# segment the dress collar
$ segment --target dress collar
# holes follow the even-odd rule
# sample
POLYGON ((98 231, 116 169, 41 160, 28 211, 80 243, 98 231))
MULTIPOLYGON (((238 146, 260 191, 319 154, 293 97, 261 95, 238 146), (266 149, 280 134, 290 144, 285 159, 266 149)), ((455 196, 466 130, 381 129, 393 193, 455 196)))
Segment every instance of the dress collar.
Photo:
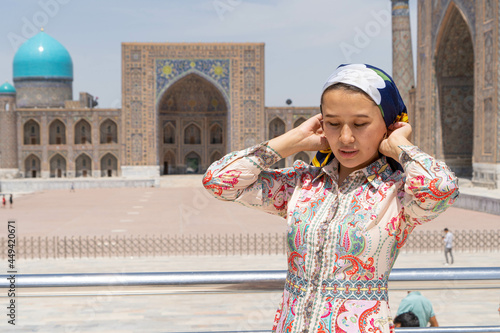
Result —
MULTIPOLYGON (((394 172, 388 163, 386 158, 383 154, 381 157, 366 167, 362 169, 357 170, 351 173, 350 176, 360 174, 360 173, 364 174, 367 180, 376 188, 377 188, 394 172)), ((338 183, 338 179, 339 163, 336 157, 332 161, 322 168, 322 172, 316 178, 320 176, 324 173, 330 176, 332 180, 338 183)))

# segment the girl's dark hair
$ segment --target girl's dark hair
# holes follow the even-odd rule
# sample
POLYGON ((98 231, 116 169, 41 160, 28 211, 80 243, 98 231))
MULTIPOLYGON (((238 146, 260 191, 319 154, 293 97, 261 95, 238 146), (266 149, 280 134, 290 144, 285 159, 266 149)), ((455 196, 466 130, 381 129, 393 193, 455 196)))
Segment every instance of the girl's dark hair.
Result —
POLYGON ((337 83, 330 86, 326 89, 324 91, 321 96, 321 104, 323 104, 323 97, 325 94, 327 92, 335 90, 340 90, 351 93, 360 93, 364 95, 370 100, 373 101, 373 100, 366 92, 359 88, 355 86, 343 83, 337 83))

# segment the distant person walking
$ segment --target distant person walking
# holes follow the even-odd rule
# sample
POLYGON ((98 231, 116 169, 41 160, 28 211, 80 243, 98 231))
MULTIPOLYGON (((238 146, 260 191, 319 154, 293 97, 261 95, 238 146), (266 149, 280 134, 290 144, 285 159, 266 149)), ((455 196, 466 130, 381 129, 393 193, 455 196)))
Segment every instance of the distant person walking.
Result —
POLYGON ((2 208, 5 208, 6 206, 6 200, 5 195, 3 195, 2 200, 2 208))
POLYGON ((397 316, 410 311, 414 313, 418 318, 419 323, 421 327, 426 327, 429 322, 431 327, 439 327, 433 308, 432 303, 418 291, 408 291, 408 295, 402 300, 400 304, 397 312, 397 316))
POLYGON ((451 264, 455 263, 454 262, 454 260, 452 252, 453 238, 453 234, 448 230, 450 229, 446 228, 444 230, 445 234, 443 237, 443 239, 445 247, 444 251, 445 253, 446 264, 444 265, 448 265, 449 264, 448 255, 449 253, 451 260, 451 264))
POLYGON ((13 196, 11 193, 9 198, 10 208, 14 207, 13 206, 13 196))
POLYGON ((75 192, 75 190, 74 183, 71 183, 70 192, 75 192))

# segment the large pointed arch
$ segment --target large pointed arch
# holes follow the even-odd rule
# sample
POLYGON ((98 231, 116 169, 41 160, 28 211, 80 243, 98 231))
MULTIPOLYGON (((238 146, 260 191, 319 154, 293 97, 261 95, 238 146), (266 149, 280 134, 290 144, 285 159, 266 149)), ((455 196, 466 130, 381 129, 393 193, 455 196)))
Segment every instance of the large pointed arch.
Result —
POLYGON ((458 177, 472 178, 472 161, 474 142, 474 119, 475 115, 474 100, 474 77, 475 65, 474 47, 471 30, 463 14, 453 1, 450 3, 441 25, 435 51, 435 66, 437 102, 439 132, 442 136, 437 141, 438 145, 438 152, 442 152, 442 157, 458 177))
POLYGON ((194 70, 185 73, 169 83, 157 100, 158 130, 157 140, 158 146, 158 159, 161 171, 170 173, 203 172, 208 166, 210 159, 209 152, 214 144, 225 155, 225 149, 228 145, 228 127, 229 101, 220 85, 211 78, 194 70), (199 151, 197 159, 193 157, 187 162, 185 153, 194 149, 193 145, 197 146, 196 150, 199 151), (167 160, 164 155, 166 151, 171 151, 173 155, 167 160), (195 159, 197 164, 193 167, 195 159))
POLYGON ((172 88, 176 86, 181 82, 187 78, 194 76, 198 77, 204 80, 208 83, 216 88, 219 92, 223 98, 227 109, 230 104, 230 98, 224 90, 219 83, 214 80, 209 76, 195 69, 187 71, 173 79, 169 83, 169 84, 164 87, 156 97, 156 109, 159 110, 161 106, 164 102, 164 99, 168 92, 172 90, 172 88))

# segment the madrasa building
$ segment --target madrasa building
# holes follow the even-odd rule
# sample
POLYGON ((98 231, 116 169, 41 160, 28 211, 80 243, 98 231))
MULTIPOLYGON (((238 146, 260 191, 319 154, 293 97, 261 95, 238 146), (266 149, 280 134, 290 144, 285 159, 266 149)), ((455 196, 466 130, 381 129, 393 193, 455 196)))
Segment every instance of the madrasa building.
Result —
MULTIPOLYGON (((42 31, 18 48, 13 60, 13 84, 7 82, 0 87, 0 174, 3 179, 16 178, 27 181, 61 179, 93 182, 104 179, 156 179, 165 174, 203 173, 211 163, 231 151, 245 148, 288 131, 319 112, 319 107, 266 107, 264 92, 264 43, 122 43, 122 109, 97 108, 94 96, 81 92, 77 101, 73 100, 73 64, 69 51, 55 39, 42 31)), ((500 111, 498 103, 499 33, 499 0, 439 0, 418 2, 417 86, 413 69, 408 0, 392 0, 393 58, 393 76, 409 109, 410 120, 414 128, 413 141, 425 151, 447 162, 458 176, 471 179, 475 185, 500 188, 500 111)), ((279 162, 278 167, 291 166, 296 158, 309 162, 312 152, 303 152, 279 162)))

